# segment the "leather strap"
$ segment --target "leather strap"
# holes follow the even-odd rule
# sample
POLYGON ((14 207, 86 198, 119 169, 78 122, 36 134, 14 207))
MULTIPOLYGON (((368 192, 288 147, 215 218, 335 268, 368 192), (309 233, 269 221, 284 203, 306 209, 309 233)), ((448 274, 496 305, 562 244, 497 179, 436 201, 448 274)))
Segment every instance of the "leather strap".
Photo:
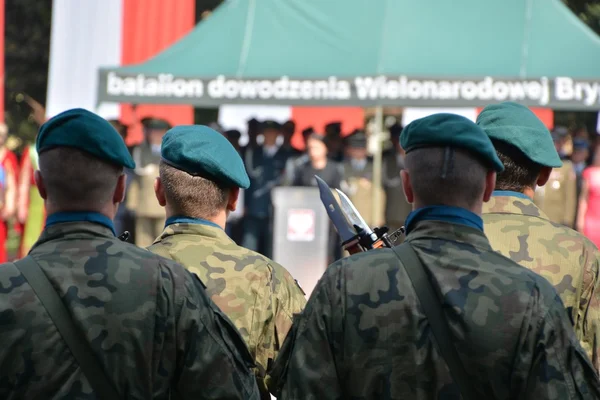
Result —
POLYGON ((87 340, 74 324, 73 319, 53 286, 37 262, 29 255, 22 259, 15 262, 14 264, 31 286, 75 358, 98 398, 104 400, 116 400, 120 397, 92 350, 87 340))
POLYGON ((392 248, 392 249, 405 269, 411 281, 421 305, 427 318, 433 334, 438 345, 439 350, 449 369, 451 375, 461 392, 463 399, 468 400, 473 400, 480 399, 484 397, 477 394, 465 369, 460 359, 452 340, 453 336, 449 328, 442 309, 442 305, 434 290, 430 280, 421 261, 408 242, 398 246, 392 248))

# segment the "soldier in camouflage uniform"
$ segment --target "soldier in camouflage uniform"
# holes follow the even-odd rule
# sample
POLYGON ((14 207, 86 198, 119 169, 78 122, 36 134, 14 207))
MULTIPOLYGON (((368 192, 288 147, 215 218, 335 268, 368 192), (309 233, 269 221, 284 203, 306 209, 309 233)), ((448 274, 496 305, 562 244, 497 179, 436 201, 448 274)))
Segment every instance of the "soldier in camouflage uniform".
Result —
MULTIPOLYGON (((577 191, 577 177, 573 163, 565 157, 561 157, 562 166, 553 168, 547 183, 545 185, 536 187, 533 199, 534 203, 546 214, 551 221, 573 228, 575 221, 575 216, 578 202, 577 191)), ((556 147, 557 153, 564 138, 568 133, 567 129, 563 127, 557 127, 552 133, 552 138, 556 147)))
MULTIPOLYGON (((62 299, 76 327, 89 343, 93 355, 121 398, 152 399, 258 399, 259 394, 251 369, 253 363, 243 340, 229 320, 210 300, 198 278, 179 265, 116 238, 112 221, 125 190, 123 167, 134 168, 134 163, 122 139, 107 121, 85 110, 75 109, 56 116, 43 125, 37 139, 40 171, 36 171, 36 182, 48 212, 45 230, 28 255, 38 264, 62 299)), ((22 261, 0 265, 0 342, 3 348, 0 354, 0 399, 97 399, 86 376, 44 307, 20 271, 22 261)))
POLYGON ((561 167, 561 162, 549 132, 542 122, 526 107, 508 102, 486 107, 479 116, 477 122, 486 132, 491 139, 506 170, 498 176, 496 189, 490 202, 484 205, 483 214, 486 234, 495 250, 544 277, 554 285, 570 315, 577 335, 596 369, 600 370, 600 321, 599 254, 597 247, 583 235, 563 225, 551 221, 545 213, 532 202, 535 187, 546 185, 553 168, 561 167))
MULTIPOLYGON (((429 276, 453 336, 452 340, 474 390, 481 399, 591 399, 600 397, 600 384, 593 368, 576 338, 559 297, 546 280, 493 251, 484 233, 480 215, 482 203, 490 198, 494 187, 495 173, 503 168, 483 130, 464 117, 450 114, 439 114, 412 122, 404 130, 401 142, 407 153, 402 178, 406 196, 416 209, 408 216, 406 242, 400 246, 411 246, 429 276)), ((332 399, 459 399, 459 393, 405 269, 391 249, 381 249, 355 255, 332 264, 314 290, 303 313, 297 318, 272 371, 272 390, 279 399, 325 400, 332 399)))
POLYGON ((227 236, 224 230, 227 214, 235 209, 238 198, 239 188, 248 189, 249 179, 240 156, 224 137, 207 127, 201 126, 183 126, 173 128, 164 136, 159 180, 156 189, 156 195, 160 204, 166 207, 167 221, 164 231, 149 249, 153 252, 179 262, 202 279, 211 298, 234 322, 244 338, 257 365, 256 374, 265 399, 270 398, 263 382, 265 371, 277 354, 292 324, 292 316, 302 310, 306 302, 304 294, 292 277, 283 267, 262 255, 237 245, 227 236))

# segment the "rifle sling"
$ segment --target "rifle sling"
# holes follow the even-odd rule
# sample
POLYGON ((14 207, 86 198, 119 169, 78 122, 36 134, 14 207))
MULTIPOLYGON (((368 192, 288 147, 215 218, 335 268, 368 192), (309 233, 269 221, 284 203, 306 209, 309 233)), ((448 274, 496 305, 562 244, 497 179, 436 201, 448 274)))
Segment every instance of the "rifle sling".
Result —
POLYGON ((14 263, 32 288, 42 304, 73 355, 98 398, 104 400, 115 400, 121 398, 95 356, 87 340, 74 323, 69 312, 47 277, 37 262, 30 255, 14 263))
POLYGON ((460 359, 452 340, 453 336, 444 316, 441 303, 433 288, 422 263, 415 252, 409 244, 405 242, 404 244, 392 248, 392 249, 407 272, 414 288, 420 304, 426 316, 434 336, 438 345, 439 350, 449 369, 450 374, 459 388, 464 400, 473 400, 481 398, 483 396, 478 396, 460 359))

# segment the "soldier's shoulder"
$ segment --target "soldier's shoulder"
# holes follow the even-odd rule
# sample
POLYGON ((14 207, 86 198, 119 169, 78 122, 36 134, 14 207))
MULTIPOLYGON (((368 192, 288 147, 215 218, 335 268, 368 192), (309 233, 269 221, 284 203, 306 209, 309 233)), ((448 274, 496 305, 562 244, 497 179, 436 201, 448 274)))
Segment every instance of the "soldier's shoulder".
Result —
POLYGON ((158 279, 168 279, 183 284, 183 281, 188 279, 185 268, 177 262, 130 243, 125 242, 115 239, 111 241, 112 246, 107 248, 106 252, 110 257, 110 263, 117 263, 116 268, 116 273, 130 265, 130 274, 149 277, 152 273, 159 274, 158 279))
POLYGON ((342 279, 346 281, 363 281, 366 276, 371 276, 375 270, 383 270, 396 269, 400 268, 400 264, 394 250, 387 248, 383 248, 372 251, 362 252, 340 259, 329 266, 325 272, 324 276, 328 279, 342 279))
POLYGON ((270 274, 279 282, 286 282, 293 279, 290 273, 285 267, 271 259, 257 252, 240 246, 238 246, 240 260, 258 270, 270 274))
POLYGON ((554 231, 553 233, 556 247, 559 248, 564 247, 568 248, 570 253, 574 254, 579 251, 582 253, 593 255, 593 257, 597 259, 600 255, 598 248, 590 239, 583 234, 569 227, 553 222, 549 221, 552 226, 554 231))
POLYGON ((521 292, 529 291, 529 294, 541 296, 546 304, 550 304, 559 299, 558 295, 551 283, 546 279, 532 270, 521 265, 514 261, 510 258, 494 250, 488 250, 480 254, 481 263, 487 263, 486 274, 479 277, 483 282, 487 277, 492 285, 500 276, 504 282, 504 286, 511 286, 521 292))

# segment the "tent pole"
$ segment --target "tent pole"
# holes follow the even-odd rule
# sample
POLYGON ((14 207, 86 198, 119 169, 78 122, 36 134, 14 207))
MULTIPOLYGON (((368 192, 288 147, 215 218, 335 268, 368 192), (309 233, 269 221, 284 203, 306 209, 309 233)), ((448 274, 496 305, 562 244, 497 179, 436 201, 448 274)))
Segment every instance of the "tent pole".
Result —
POLYGON ((382 172, 383 130, 384 132, 383 119, 383 106, 377 106, 375 112, 375 128, 373 132, 374 134, 375 149, 373 156, 373 186, 372 220, 374 224, 380 224, 385 222, 383 221, 378 221, 378 216, 382 213, 381 206, 382 172))

